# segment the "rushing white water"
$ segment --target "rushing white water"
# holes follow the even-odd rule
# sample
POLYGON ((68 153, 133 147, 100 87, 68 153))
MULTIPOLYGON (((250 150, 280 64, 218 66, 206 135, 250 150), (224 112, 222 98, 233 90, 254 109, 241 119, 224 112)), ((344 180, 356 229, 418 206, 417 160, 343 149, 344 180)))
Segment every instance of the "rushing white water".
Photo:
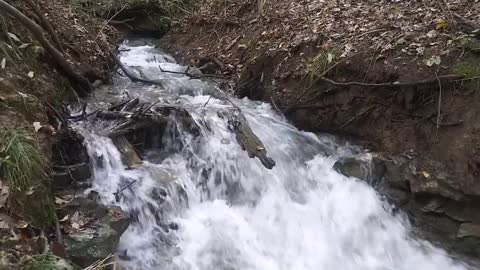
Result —
POLYGON ((201 129, 201 136, 195 137, 180 129, 179 135, 164 135, 163 142, 178 151, 169 151, 159 159, 153 150, 142 167, 132 170, 125 169, 119 152, 110 140, 103 136, 107 124, 96 122, 82 123, 89 153, 95 165, 94 189, 100 194, 106 204, 116 204, 133 215, 134 221, 121 239, 118 256, 125 269, 232 270, 256 269, 261 270, 408 270, 412 269, 427 270, 467 269, 462 264, 454 262, 445 252, 411 236, 408 222, 400 215, 394 215, 389 206, 367 183, 341 175, 331 168, 340 155, 355 155, 355 148, 338 145, 332 137, 299 131, 290 125, 267 104, 248 100, 231 99, 241 108, 253 130, 264 143, 270 155, 277 163, 272 170, 265 169, 258 159, 251 159, 238 145, 233 134, 228 130, 226 120, 218 116, 217 112, 232 105, 208 96, 216 86, 181 75, 159 72, 159 64, 164 70, 181 71, 186 69, 174 63, 173 59, 151 46, 125 43, 122 47, 121 61, 131 68, 140 67, 147 77, 165 81, 165 89, 131 83, 126 78, 116 77, 114 88, 99 92, 93 101, 99 104, 117 99, 123 95, 140 98, 146 102, 171 103, 185 107, 193 116, 201 129), (114 193, 136 180, 115 199, 114 193))

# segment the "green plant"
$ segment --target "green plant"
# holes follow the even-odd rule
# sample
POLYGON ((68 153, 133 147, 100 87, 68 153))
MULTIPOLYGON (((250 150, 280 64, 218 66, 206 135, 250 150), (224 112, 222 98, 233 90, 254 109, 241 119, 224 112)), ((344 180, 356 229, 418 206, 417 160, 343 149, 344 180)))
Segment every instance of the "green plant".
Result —
POLYGON ((33 138, 29 137, 26 132, 20 129, 10 130, 12 129, 6 129, 0 133, 0 136, 5 145, 0 150, 0 176, 10 182, 11 186, 19 190, 25 190, 34 184, 31 182, 39 178, 45 178, 45 169, 46 163, 37 144, 35 143, 33 138))
POLYGON ((324 51, 326 52, 321 52, 310 60, 307 64, 306 69, 306 78, 309 86, 320 76, 323 76, 326 71, 335 64, 336 58, 337 57, 334 51, 324 51))
POLYGON ((22 214, 27 218, 31 219, 32 223, 38 226, 46 226, 52 224, 55 220, 55 212, 53 203, 48 192, 46 171, 47 163, 40 147, 34 138, 30 136, 25 130, 19 129, 4 129, 0 131, 0 177, 8 182, 10 189, 10 193, 8 206, 10 210, 14 210, 18 214, 22 214))

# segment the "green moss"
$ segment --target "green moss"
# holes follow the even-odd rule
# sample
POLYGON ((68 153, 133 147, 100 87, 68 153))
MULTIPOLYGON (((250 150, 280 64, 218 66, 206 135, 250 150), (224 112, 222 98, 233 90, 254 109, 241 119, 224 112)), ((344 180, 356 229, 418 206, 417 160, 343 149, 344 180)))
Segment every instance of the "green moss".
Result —
POLYGON ((78 270, 82 268, 74 265, 62 258, 51 255, 38 255, 27 259, 22 263, 23 265, 22 269, 27 270, 78 270))
POLYGON ((473 91, 480 88, 480 57, 476 57, 469 53, 469 57, 463 60, 459 63, 455 65, 452 69, 455 74, 463 75, 464 77, 462 82, 464 88, 470 91, 473 91))
POLYGON ((474 57, 463 60, 462 62, 461 62, 455 65, 453 68, 454 73, 462 75, 464 75, 466 79, 478 77, 480 77, 480 59, 475 57, 474 57))
POLYGON ((8 183, 11 191, 8 205, 10 210, 22 215, 26 218, 30 219, 35 226, 43 227, 51 225, 55 220, 55 211, 53 202, 51 198, 47 183, 47 175, 46 173, 47 163, 40 147, 35 139, 24 130, 20 129, 10 129, 4 128, 0 133, 0 178, 5 179, 8 183))

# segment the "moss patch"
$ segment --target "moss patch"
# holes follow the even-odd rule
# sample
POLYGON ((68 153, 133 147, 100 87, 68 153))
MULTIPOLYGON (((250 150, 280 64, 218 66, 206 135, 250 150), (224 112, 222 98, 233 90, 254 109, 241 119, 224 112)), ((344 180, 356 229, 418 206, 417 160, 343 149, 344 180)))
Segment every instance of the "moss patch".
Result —
POLYGON ((465 60, 455 65, 453 68, 454 73, 464 75, 466 80, 467 79, 478 77, 479 77, 480 80, 480 58, 476 57, 471 57, 473 58, 468 58, 465 60))

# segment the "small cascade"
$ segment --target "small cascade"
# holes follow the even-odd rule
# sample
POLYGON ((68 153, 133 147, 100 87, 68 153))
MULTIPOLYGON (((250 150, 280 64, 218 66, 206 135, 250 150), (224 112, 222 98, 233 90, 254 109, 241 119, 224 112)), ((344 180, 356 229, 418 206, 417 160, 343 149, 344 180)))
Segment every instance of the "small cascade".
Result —
POLYGON ((118 260, 124 269, 227 270, 312 270, 325 269, 348 270, 453 270, 468 269, 465 265, 450 258, 447 253, 422 240, 412 238, 410 226, 401 214, 394 214, 390 205, 381 198, 372 187, 363 181, 341 175, 332 166, 350 148, 337 143, 334 137, 299 131, 273 110, 269 104, 243 99, 229 98, 233 103, 241 109, 252 129, 265 145, 276 166, 270 170, 266 169, 258 159, 252 158, 237 144, 235 136, 228 128, 227 119, 220 117, 221 111, 233 105, 211 96, 217 86, 213 83, 159 70, 183 72, 187 67, 176 64, 172 57, 150 45, 131 45, 127 40, 121 47, 120 59, 125 65, 149 78, 162 81, 164 86, 149 86, 130 82, 128 78, 116 75, 113 87, 100 90, 90 102, 90 109, 121 101, 123 97, 138 98, 143 102, 173 105, 187 110, 199 128, 198 135, 192 135, 178 120, 167 126, 159 136, 162 143, 142 152, 143 164, 134 168, 127 169, 120 152, 106 133, 109 125, 97 119, 79 122, 77 128, 83 135, 94 169, 94 181, 92 189, 98 193, 103 203, 119 206, 132 216, 133 222, 122 237, 118 250, 118 260))

